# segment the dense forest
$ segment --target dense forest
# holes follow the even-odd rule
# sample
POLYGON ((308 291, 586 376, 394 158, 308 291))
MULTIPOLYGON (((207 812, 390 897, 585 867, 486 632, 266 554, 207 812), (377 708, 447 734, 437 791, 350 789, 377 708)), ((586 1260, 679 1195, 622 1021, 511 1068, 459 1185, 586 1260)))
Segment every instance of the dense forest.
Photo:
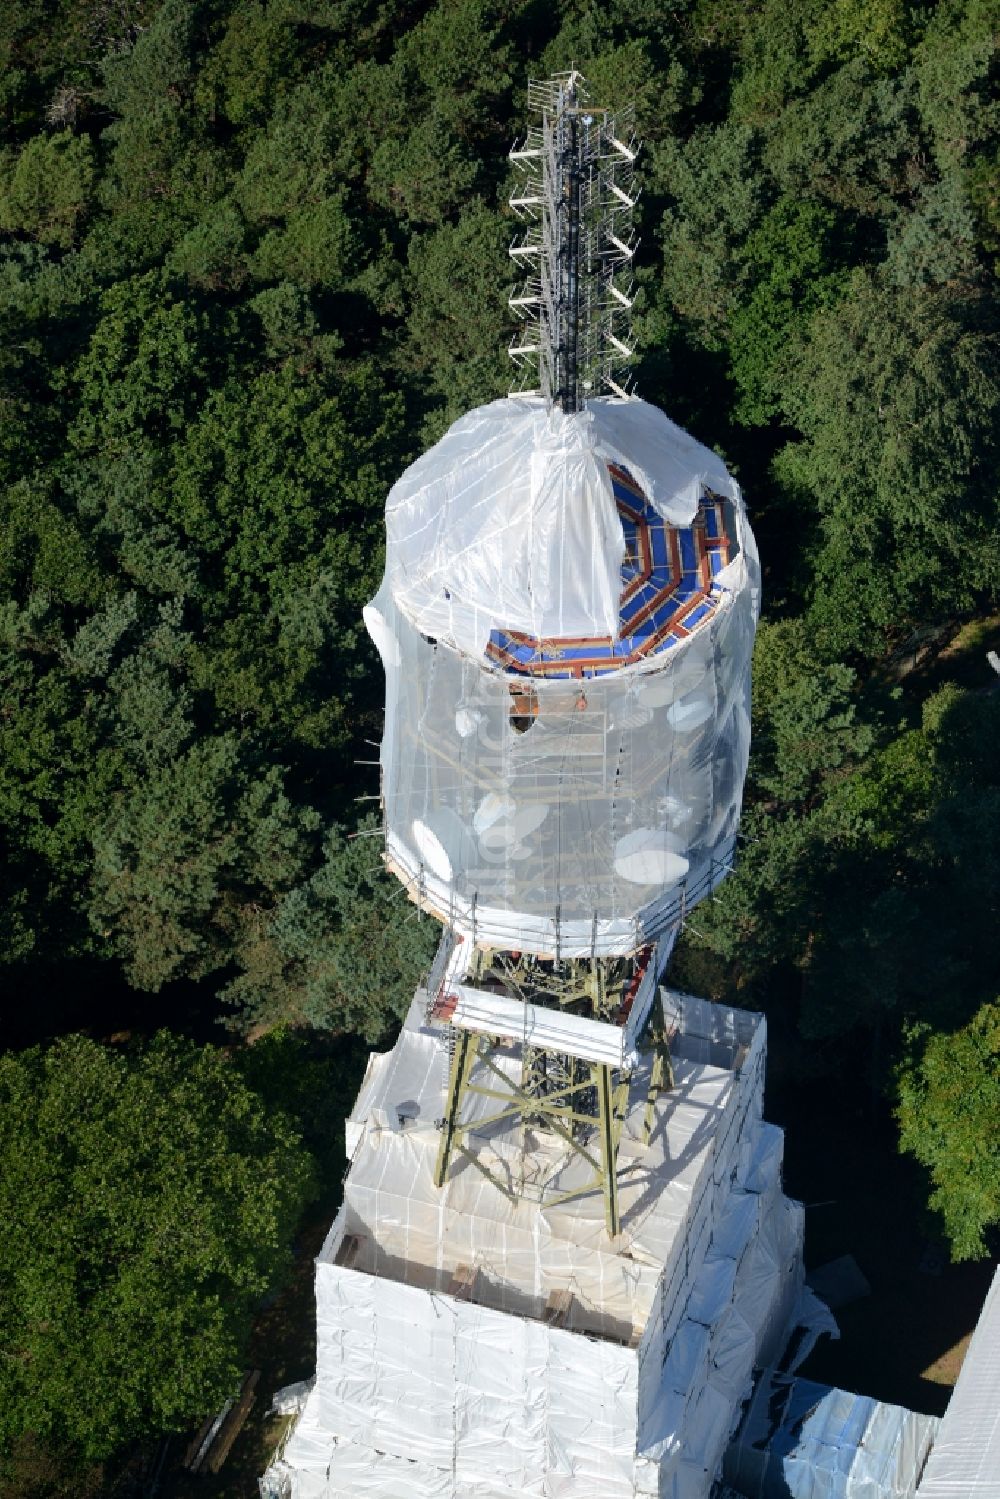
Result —
POLYGON ((683 934, 675 982, 761 1009, 819 1086, 851 1068, 896 1119, 900 1144, 926 1167, 928 1204, 957 1258, 986 1255, 1000 1219, 1000 690, 986 659, 1000 609, 1000 104, 997 93, 1000 0, 555 0, 8 0, 0 14, 0 960, 18 1041, 0 1061, 0 1203, 11 1232, 0 1236, 0 1440, 101 1458, 136 1436, 185 1427, 231 1387, 255 1305, 286 1264, 295 1221, 334 1169, 322 1156, 339 1056, 390 1034, 435 943, 381 871, 374 804, 382 674, 359 617, 381 574, 382 509, 392 479, 464 409, 507 390, 508 148, 526 121, 526 80, 576 64, 602 103, 634 106, 643 152, 636 378, 639 392, 723 453, 744 486, 765 567, 764 613, 755 660, 754 737, 739 867, 683 934), (66 995, 79 974, 129 997, 133 1036, 57 1037, 66 995), (143 1027, 185 980, 234 1038, 226 1051, 143 1027))

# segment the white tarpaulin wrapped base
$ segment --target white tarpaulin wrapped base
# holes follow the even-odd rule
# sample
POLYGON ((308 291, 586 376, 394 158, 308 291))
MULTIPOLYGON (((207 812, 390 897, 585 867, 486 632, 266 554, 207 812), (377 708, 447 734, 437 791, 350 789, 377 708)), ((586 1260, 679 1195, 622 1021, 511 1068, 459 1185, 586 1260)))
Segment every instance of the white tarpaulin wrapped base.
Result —
POLYGON ((722 878, 731 861, 749 747, 749 666, 758 607, 759 565, 739 491, 719 459, 645 402, 596 400, 571 415, 526 398, 492 403, 465 416, 405 473, 388 497, 386 577, 364 616, 386 672, 386 713, 380 760, 388 862, 418 903, 482 946, 575 956, 627 953, 662 934, 722 878), (629 652, 614 654, 628 615, 629 652))
MULTIPOLYGON (((552 1135, 499 1123, 469 1146, 519 1193, 510 1198, 466 1160, 440 1190, 432 1184, 448 1062, 447 1029, 423 1023, 425 996, 419 993, 395 1049, 372 1059, 348 1127, 349 1168, 343 1206, 317 1262, 317 1366, 315 1387, 279 1461, 262 1480, 263 1494, 290 1499, 430 1499, 527 1499, 706 1499, 756 1369, 775 1357, 801 1286, 802 1210, 780 1193, 782 1133, 761 1120, 765 1038, 762 1018, 666 991, 666 1006, 679 1031, 673 1043, 676 1089, 658 1099, 650 1145, 642 1134, 650 1062, 637 1067, 619 1160, 622 1236, 608 1239, 601 1193, 547 1206, 540 1189, 567 1190, 585 1165, 552 1135)), ((512 1045, 506 1064, 521 1065, 512 1045)))

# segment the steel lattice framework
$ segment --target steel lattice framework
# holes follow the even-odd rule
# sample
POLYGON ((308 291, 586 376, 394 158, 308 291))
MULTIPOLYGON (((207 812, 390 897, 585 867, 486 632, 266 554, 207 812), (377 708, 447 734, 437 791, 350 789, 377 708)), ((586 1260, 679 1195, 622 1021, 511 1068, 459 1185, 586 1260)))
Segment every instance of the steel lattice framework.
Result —
POLYGON ((568 412, 581 409, 586 399, 604 394, 629 395, 627 367, 633 352, 629 329, 633 294, 629 269, 638 245, 631 218, 638 198, 632 171, 639 150, 629 113, 618 117, 590 103, 584 78, 576 70, 528 86, 528 104, 541 120, 509 154, 521 180, 509 199, 512 209, 528 223, 524 237, 510 247, 511 257, 526 277, 510 296, 510 308, 524 323, 508 349, 521 378, 519 393, 536 393, 568 412))

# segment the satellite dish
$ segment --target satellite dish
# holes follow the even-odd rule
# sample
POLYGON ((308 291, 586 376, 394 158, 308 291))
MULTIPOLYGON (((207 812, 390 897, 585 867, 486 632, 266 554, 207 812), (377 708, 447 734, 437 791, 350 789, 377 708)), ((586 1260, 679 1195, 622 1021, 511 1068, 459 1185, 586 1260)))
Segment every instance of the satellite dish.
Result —
POLYGON ((411 825, 412 835, 423 864, 436 876, 443 881, 450 882, 457 868, 462 869, 468 844, 468 837, 465 826, 460 817, 451 808, 438 808, 424 819, 415 819, 411 825))
POLYGON ((490 792, 481 800, 473 818, 473 826, 476 833, 481 835, 499 821, 512 816, 516 808, 515 802, 510 798, 490 792))
POLYGON ((636 830, 619 839, 615 845, 614 868, 617 875, 632 883, 640 885, 675 885, 688 873, 689 860, 676 850, 680 841, 676 835, 664 830, 645 828, 636 830))
POLYGON ((684 697, 671 705, 666 712, 666 717, 671 726, 679 733, 691 732, 705 722, 713 714, 713 704, 711 699, 706 696, 692 696, 684 697))

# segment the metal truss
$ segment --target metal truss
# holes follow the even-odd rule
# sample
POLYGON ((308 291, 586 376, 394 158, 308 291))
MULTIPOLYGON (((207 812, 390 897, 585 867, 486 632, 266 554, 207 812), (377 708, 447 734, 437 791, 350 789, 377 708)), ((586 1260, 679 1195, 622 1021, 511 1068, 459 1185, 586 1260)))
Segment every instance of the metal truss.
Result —
MULTIPOLYGON (((456 1027, 452 1031, 453 1050, 435 1176, 436 1186, 444 1186, 453 1157, 458 1153, 513 1202, 519 1194, 511 1184, 501 1179, 472 1146, 471 1139, 501 1124, 550 1130, 591 1167, 591 1175, 571 1191, 542 1193, 547 1206, 597 1192, 603 1195, 607 1233, 615 1239, 621 1230, 616 1160, 629 1103, 631 1072, 521 1043, 519 1083, 495 1061, 495 1039, 456 1027), (488 1100, 496 1106, 492 1113, 469 1116, 468 1103, 473 1097, 488 1100)), ((491 982, 526 1003, 545 1004, 597 1019, 609 1019, 619 1007, 633 960, 575 960, 555 964, 526 955, 486 950, 476 954, 476 978, 480 984, 491 982)), ((654 1055, 645 1113, 645 1140, 651 1139, 656 1099, 673 1084, 667 1036, 656 1029, 649 1036, 654 1055)))
POLYGON ((634 287, 627 273, 638 246, 631 219, 638 197, 633 178, 638 147, 629 115, 616 117, 590 103, 584 79, 576 70, 528 86, 528 104, 541 118, 509 155, 521 179, 510 198, 511 208, 528 223, 524 238, 512 245, 509 253, 525 278, 510 296, 511 309, 524 325, 508 349, 521 378, 520 393, 532 390, 568 412, 581 409, 586 399, 606 393, 626 397, 631 385, 625 369, 634 352, 629 329, 634 287))
POLYGON ((441 1122, 441 1139, 435 1171, 435 1185, 444 1186, 453 1157, 457 1152, 509 1199, 516 1202, 518 1193, 492 1170, 467 1141, 472 1132, 479 1134, 503 1122, 540 1124, 551 1130, 591 1167, 592 1175, 580 1185, 568 1191, 545 1194, 545 1201, 550 1207, 600 1190, 604 1199, 606 1228, 611 1239, 620 1234, 617 1180, 617 1155, 629 1097, 629 1076, 601 1064, 575 1064, 587 1075, 541 1092, 529 1091, 515 1083, 493 1060, 491 1038, 456 1028, 445 1118, 441 1122), (473 1096, 489 1099, 499 1106, 492 1114, 464 1120, 464 1104, 473 1096), (597 1108, 587 1106, 592 1096, 597 1108))

